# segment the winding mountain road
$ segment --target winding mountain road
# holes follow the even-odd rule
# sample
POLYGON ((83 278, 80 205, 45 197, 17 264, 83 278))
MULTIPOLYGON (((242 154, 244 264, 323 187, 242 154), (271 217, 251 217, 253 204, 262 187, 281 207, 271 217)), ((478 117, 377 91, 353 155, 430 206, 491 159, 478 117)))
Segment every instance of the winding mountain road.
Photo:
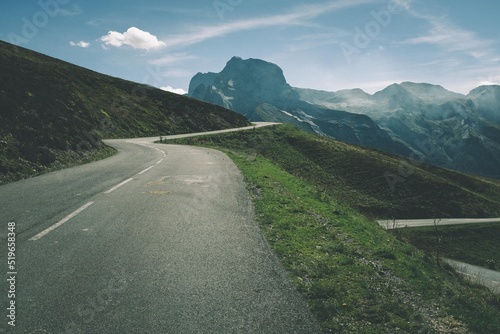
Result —
POLYGON ((7 247, 2 247, 0 258, 2 265, 2 308, 0 332, 17 333, 285 333, 319 333, 318 327, 281 265, 261 235, 242 176, 229 158, 219 151, 187 146, 153 144, 159 137, 107 141, 120 152, 104 160, 5 185, 0 187, 2 240, 6 240, 9 222, 15 223, 15 268, 7 269, 7 247), (15 327, 8 324, 9 303, 15 302, 15 327), (12 282, 6 280, 15 276, 15 297, 6 298, 12 282))

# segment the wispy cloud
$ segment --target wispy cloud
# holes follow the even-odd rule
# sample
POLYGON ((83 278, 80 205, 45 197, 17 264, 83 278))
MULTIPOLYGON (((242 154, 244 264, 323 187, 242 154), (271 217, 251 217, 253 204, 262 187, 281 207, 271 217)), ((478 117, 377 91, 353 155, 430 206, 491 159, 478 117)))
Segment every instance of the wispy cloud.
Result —
POLYGON ((196 56, 191 55, 187 53, 172 53, 157 59, 152 60, 150 63, 154 65, 165 66, 176 64, 178 64, 189 60, 193 60, 197 58, 196 56))
POLYGON ((241 31, 258 29, 279 26, 308 25, 310 20, 330 12, 343 10, 349 8, 365 4, 379 2, 376 0, 355 0, 357 1, 339 0, 341 1, 329 2, 321 4, 309 5, 297 7, 289 13, 269 16, 266 17, 241 20, 219 25, 197 27, 190 33, 170 37, 164 40, 166 47, 178 47, 190 45, 241 31))
POLYGON ((59 8, 57 11, 57 15, 66 16, 74 16, 79 15, 83 13, 83 10, 76 4, 75 3, 72 7, 68 8, 59 8))
POLYGON ((91 44, 88 42, 83 41, 75 42, 71 41, 69 42, 70 46, 75 47, 87 48, 90 47, 91 44))
POLYGON ((446 17, 440 17, 424 16, 414 13, 414 15, 426 20, 432 26, 426 33, 418 37, 410 38, 401 43, 409 45, 429 44, 438 46, 449 52, 459 52, 468 55, 477 59, 483 59, 491 56, 490 52, 490 48, 495 41, 480 38, 476 33, 463 29, 452 22, 446 17))
POLYGON ((167 78, 184 78, 189 77, 189 78, 193 76, 193 72, 191 70, 179 68, 180 69, 169 69, 165 70, 161 73, 162 77, 167 78))
POLYGON ((334 29, 330 29, 334 32, 311 34, 307 34, 299 36, 293 39, 293 43, 288 45, 287 49, 291 52, 306 50, 310 50, 314 48, 330 45, 332 45, 340 43, 341 39, 351 35, 350 31, 339 29, 334 29))

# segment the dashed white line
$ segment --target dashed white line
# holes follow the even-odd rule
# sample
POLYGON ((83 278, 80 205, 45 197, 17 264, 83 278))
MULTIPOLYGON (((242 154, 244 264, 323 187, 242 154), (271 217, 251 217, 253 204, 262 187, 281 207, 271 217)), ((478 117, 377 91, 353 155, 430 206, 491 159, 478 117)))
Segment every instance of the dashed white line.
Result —
POLYGON ((103 193, 108 194, 114 191, 120 187, 133 180, 133 178, 130 178, 122 182, 110 189, 103 193))
POLYGON ((53 225, 39 233, 33 237, 28 240, 32 241, 35 241, 39 239, 55 229, 68 221, 86 209, 93 204, 95 203, 93 202, 88 202, 88 203, 84 205, 72 213, 53 225))
POLYGON ((153 168, 155 166, 151 166, 142 171, 137 174, 140 175, 141 175, 153 168))
POLYGON ((164 161, 164 159, 162 159, 160 160, 155 164, 159 164, 164 161))

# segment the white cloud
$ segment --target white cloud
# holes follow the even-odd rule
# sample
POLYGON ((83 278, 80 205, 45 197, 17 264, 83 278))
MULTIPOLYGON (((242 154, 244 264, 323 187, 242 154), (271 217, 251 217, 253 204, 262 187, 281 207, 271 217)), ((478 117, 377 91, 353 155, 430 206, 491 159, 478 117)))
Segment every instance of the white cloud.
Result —
POLYGON ((481 86, 496 85, 500 85, 498 82, 484 81, 482 82, 481 82, 477 85, 478 87, 481 86))
POLYGON ((167 87, 161 87, 159 88, 165 91, 181 95, 183 95, 187 94, 187 92, 181 88, 177 89, 174 88, 170 86, 165 86, 167 87))
POLYGON ((120 47, 124 45, 129 45, 136 49, 142 49, 146 50, 155 49, 161 48, 165 46, 164 42, 158 40, 158 38, 150 33, 139 29, 135 27, 130 27, 125 33, 121 33, 114 31, 109 31, 107 35, 101 37, 100 39, 104 44, 116 47, 120 47))
POLYGON ((69 44, 73 47, 77 46, 83 48, 88 48, 91 44, 88 42, 82 41, 76 42, 70 41, 69 44))

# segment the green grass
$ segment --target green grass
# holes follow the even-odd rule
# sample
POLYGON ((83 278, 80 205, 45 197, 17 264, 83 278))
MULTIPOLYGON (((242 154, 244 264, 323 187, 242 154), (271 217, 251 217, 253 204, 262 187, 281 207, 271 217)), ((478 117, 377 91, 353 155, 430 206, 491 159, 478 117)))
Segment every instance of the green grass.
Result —
POLYGON ((428 165, 415 166, 405 159, 380 152, 351 145, 327 138, 317 136, 300 131, 289 125, 282 125, 274 128, 263 128, 253 131, 187 139, 183 143, 219 146, 253 155, 260 155, 269 159, 285 170, 317 186, 318 190, 334 197, 368 216, 376 218, 403 218, 492 217, 500 217, 500 181, 476 177, 428 165), (402 170, 412 172, 392 188, 387 181, 386 174, 399 175, 402 170))
MULTIPOLYGON (((485 289, 473 286, 463 280, 447 266, 438 266, 432 257, 381 229, 374 221, 359 213, 344 191, 338 191, 331 183, 336 175, 330 175, 325 171, 310 178, 300 171, 321 172, 317 164, 310 160, 306 150, 300 150, 300 139, 313 140, 309 137, 288 126, 239 133, 183 139, 169 142, 213 147, 225 151, 242 171, 253 198, 258 221, 265 236, 290 274, 290 278, 303 296, 325 332, 338 333, 449 333, 497 333, 500 328, 500 300, 485 289)), ((337 142, 330 144, 319 137, 313 141, 341 147, 330 153, 338 159, 343 156, 338 152, 351 149, 337 142)), ((346 185, 339 181, 337 185, 346 185)))
POLYGON ((433 254, 440 253, 442 257, 445 257, 472 264, 493 269, 500 270, 500 224, 476 224, 472 225, 441 226, 433 227, 426 227, 406 229, 400 229, 392 232, 398 237, 414 245, 424 251, 433 254))

